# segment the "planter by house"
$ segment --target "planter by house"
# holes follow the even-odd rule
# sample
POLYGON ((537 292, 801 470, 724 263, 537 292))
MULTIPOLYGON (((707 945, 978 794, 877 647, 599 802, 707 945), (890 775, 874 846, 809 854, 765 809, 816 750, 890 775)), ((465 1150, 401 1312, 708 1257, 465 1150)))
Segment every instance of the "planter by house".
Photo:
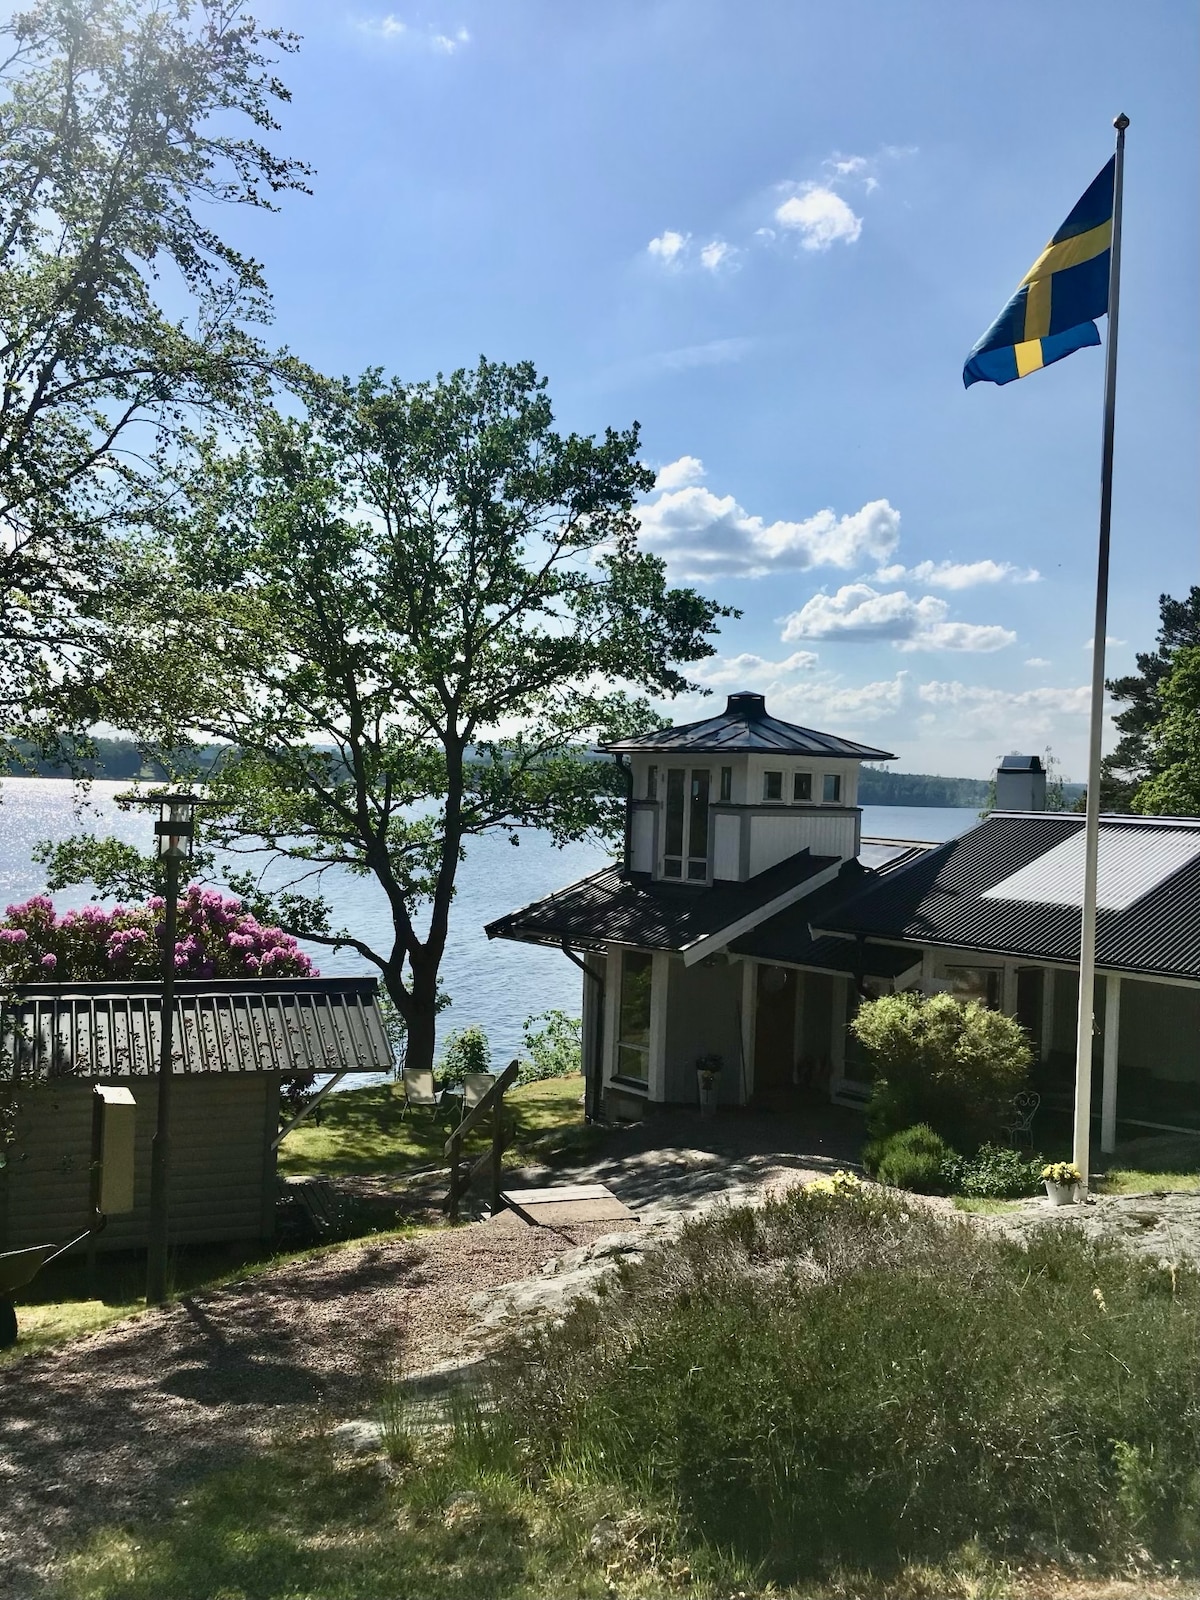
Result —
POLYGON ((1081 1175, 1074 1163, 1058 1162, 1047 1165, 1043 1170, 1042 1175, 1048 1197, 1053 1205, 1060 1206, 1076 1202, 1079 1196, 1081 1180, 1081 1175))
POLYGON ((719 1102, 722 1063, 720 1057, 701 1057, 697 1063, 697 1075, 698 1097, 702 1116, 706 1118, 714 1116, 719 1102))

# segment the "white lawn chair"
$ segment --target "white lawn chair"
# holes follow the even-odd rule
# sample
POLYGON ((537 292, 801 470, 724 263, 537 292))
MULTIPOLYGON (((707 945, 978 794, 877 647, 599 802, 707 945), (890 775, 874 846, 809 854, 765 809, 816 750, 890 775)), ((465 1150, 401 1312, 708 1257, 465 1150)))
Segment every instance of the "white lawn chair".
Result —
POLYGON ((428 1110, 435 1119, 443 1106, 446 1091, 435 1088, 434 1074, 431 1069, 413 1069, 403 1068, 402 1073, 402 1083, 394 1086, 394 1092, 402 1092, 404 1100, 401 1120, 414 1109, 428 1110))
POLYGON ((462 1113, 464 1117, 477 1107, 484 1097, 496 1083, 497 1075, 490 1073, 470 1073, 465 1076, 462 1085, 462 1113))

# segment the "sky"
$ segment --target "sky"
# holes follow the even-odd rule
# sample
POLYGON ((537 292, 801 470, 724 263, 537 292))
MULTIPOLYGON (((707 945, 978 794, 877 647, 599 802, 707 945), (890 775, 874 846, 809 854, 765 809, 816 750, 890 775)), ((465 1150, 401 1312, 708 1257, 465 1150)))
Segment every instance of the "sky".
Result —
POLYGON ((275 0, 255 12, 304 36, 282 73, 294 96, 275 146, 314 165, 313 196, 286 196, 279 215, 224 218, 223 229, 262 259, 275 297, 275 336, 321 370, 350 375, 375 364, 412 381, 488 358, 532 361, 547 378, 559 426, 591 433, 637 420, 657 488, 640 510, 645 538, 676 578, 742 609, 695 674, 713 694, 665 706, 673 722, 711 713, 730 690, 760 690, 775 715, 895 751, 900 770, 985 777, 1003 752, 1052 749, 1070 779, 1085 776, 1104 354, 1094 347, 1012 385, 962 388, 962 362, 1112 151, 1114 114, 1128 115, 1108 672, 1123 673, 1155 639, 1159 596, 1200 582, 1198 312, 1200 10, 1188 0, 950 3, 928 0, 610 0, 588 6, 533 0, 407 5, 275 0))

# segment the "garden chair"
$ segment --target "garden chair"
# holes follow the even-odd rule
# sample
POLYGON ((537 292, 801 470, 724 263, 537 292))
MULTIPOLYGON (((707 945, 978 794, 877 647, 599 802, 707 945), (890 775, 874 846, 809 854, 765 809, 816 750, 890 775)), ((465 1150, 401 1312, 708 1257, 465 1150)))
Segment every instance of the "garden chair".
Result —
POLYGON ((484 1097, 496 1083, 498 1075, 490 1073, 469 1073, 464 1078, 462 1086, 462 1113, 464 1117, 478 1106, 484 1097))
POLYGON ((401 1113, 401 1120, 414 1109, 429 1110, 432 1119, 436 1119, 443 1107, 447 1092, 436 1088, 432 1069, 414 1069, 402 1068, 401 1083, 395 1086, 395 1091, 402 1092, 404 1103, 401 1113))
POLYGON ((1014 1097, 1003 1129, 1013 1146, 1022 1141, 1032 1147, 1033 1139, 1032 1127, 1034 1118, 1040 1105, 1040 1095, 1032 1091, 1023 1091, 1014 1097))

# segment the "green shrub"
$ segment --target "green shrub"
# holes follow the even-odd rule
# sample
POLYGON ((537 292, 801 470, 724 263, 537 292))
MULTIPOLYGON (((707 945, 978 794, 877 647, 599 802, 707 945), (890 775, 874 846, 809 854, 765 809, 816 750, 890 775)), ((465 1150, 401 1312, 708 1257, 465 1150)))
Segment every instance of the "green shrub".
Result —
POLYGON ((995 1131, 1011 1101, 1024 1084, 1033 1057, 1026 1033, 1015 1019, 971 1001, 965 1003, 946 993, 927 997, 903 992, 863 1003, 850 1027, 871 1058, 876 1073, 868 1113, 868 1132, 877 1139, 917 1123, 927 1123, 957 1149, 973 1150, 995 1131))
POLYGON ((1017 1150, 992 1144, 984 1144, 972 1159, 963 1162, 954 1187, 957 1192, 970 1196, 989 1198, 1021 1198, 1042 1192, 1043 1182, 1041 1175, 1043 1164, 1041 1157, 1027 1158, 1017 1150))
POLYGON ((491 1068, 490 1045, 485 1031, 479 1024, 471 1024, 448 1034, 436 1070, 445 1087, 458 1087, 469 1074, 490 1072, 491 1068))
POLYGON ((1166 1267, 1049 1227, 1023 1244, 874 1189, 842 1195, 792 1191, 761 1206, 711 1213, 622 1273, 600 1301, 577 1302, 561 1325, 533 1331, 501 1351, 492 1377, 496 1425, 520 1441, 532 1483, 582 1472, 640 1499, 666 1495, 679 1505, 689 1536, 758 1566, 762 1586, 831 1581, 847 1566, 886 1574, 905 1562, 944 1562, 971 1540, 997 1560, 1095 1558, 1094 1576, 1143 1552, 1193 1568, 1200 1552, 1200 1365, 1196 1359, 1200 1277, 1191 1267, 1166 1267))
POLYGON ((527 1017, 523 1029, 523 1038, 527 1057, 521 1061, 519 1082, 524 1083, 575 1075, 582 1071, 581 1018, 570 1016, 559 1008, 527 1017))
POLYGON ((959 1159, 942 1137, 926 1124, 917 1124, 880 1140, 872 1141, 864 1151, 864 1166, 883 1184, 919 1193, 942 1194, 952 1190, 959 1159))

